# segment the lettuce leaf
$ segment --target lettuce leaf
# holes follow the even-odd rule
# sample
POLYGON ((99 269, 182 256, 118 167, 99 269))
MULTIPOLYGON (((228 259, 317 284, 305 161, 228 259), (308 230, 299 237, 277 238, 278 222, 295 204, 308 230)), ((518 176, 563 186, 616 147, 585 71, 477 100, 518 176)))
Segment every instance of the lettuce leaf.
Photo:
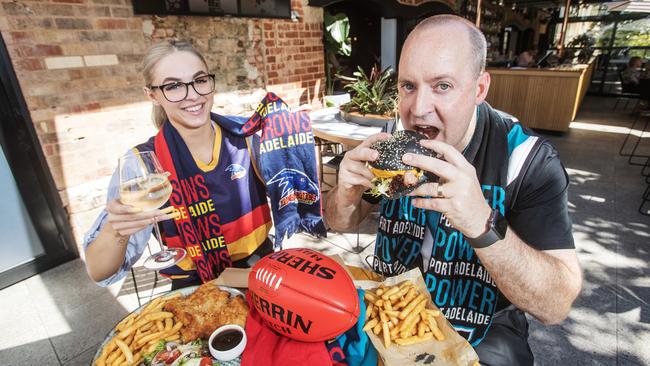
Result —
POLYGON ((393 178, 382 178, 376 177, 370 181, 374 186, 367 192, 373 196, 380 196, 382 195, 389 198, 390 197, 389 192, 391 180, 393 178))
POLYGON ((153 359, 156 355, 158 353, 165 349, 166 344, 166 340, 161 340, 157 345, 155 349, 155 350, 150 353, 143 356, 143 360, 146 366, 150 366, 153 360, 153 359))

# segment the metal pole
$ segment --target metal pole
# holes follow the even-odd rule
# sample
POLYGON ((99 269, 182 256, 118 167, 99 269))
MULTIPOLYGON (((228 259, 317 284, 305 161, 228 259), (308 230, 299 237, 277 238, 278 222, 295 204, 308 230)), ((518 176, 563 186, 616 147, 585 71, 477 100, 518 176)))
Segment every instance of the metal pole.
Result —
POLYGON ((481 19, 481 10, 482 0, 477 0, 476 19, 476 27, 480 29, 481 19))
MULTIPOLYGON (((609 69, 610 61, 612 57, 612 48, 614 44, 618 25, 618 20, 616 20, 613 25, 612 32, 609 42, 606 55, 607 59, 603 66, 601 82, 599 90, 599 94, 603 95, 605 92, 604 88, 607 80, 607 77, 609 73, 609 69)), ((607 93, 609 94, 612 91, 608 89, 607 93)), ((618 73, 618 69, 616 72, 618 73)), ((615 79, 618 80, 618 78, 615 79)))
POLYGON ((571 4, 571 0, 566 0, 564 15, 563 21, 558 49, 558 55, 560 58, 563 56, 564 50, 564 45, 568 23, 570 4, 571 4))

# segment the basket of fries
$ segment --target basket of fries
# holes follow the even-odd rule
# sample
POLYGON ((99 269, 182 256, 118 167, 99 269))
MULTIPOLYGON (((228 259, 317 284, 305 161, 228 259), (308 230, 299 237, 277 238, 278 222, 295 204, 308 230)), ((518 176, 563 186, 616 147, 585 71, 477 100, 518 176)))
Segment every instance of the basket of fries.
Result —
POLYGON ((355 285, 365 290, 364 300, 366 305, 366 316, 364 328, 385 366, 397 365, 466 366, 478 366, 478 356, 469 343, 459 335, 432 301, 420 272, 417 268, 403 274, 385 279, 383 282, 369 281, 356 281, 355 285))

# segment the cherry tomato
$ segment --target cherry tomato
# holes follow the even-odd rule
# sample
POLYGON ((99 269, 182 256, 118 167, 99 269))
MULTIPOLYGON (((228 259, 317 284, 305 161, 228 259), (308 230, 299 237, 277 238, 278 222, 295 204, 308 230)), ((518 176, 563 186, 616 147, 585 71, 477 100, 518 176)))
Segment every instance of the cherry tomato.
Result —
POLYGON ((210 357, 204 356, 203 358, 202 356, 199 366, 212 366, 212 359, 210 357))
POLYGON ((169 353, 165 361, 165 364, 172 364, 181 354, 181 352, 177 349, 175 349, 169 353))
POLYGON ((156 354, 155 358, 154 356, 154 361, 166 361, 169 355, 169 351, 163 350, 156 354))

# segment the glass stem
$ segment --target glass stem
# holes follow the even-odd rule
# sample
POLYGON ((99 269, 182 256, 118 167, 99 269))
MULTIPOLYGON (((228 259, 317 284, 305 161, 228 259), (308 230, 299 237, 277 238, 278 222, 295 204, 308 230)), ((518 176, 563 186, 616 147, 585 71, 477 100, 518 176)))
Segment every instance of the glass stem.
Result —
POLYGON ((164 250, 162 239, 159 228, 157 218, 154 218, 154 220, 153 224, 155 232, 155 236, 159 244, 160 249, 161 251, 164 250))
POLYGON ((164 261, 168 260, 173 256, 171 252, 167 251, 163 245, 162 239, 159 228, 157 218, 154 218, 154 224, 153 222, 156 238, 158 241, 160 249, 160 259, 164 261))

